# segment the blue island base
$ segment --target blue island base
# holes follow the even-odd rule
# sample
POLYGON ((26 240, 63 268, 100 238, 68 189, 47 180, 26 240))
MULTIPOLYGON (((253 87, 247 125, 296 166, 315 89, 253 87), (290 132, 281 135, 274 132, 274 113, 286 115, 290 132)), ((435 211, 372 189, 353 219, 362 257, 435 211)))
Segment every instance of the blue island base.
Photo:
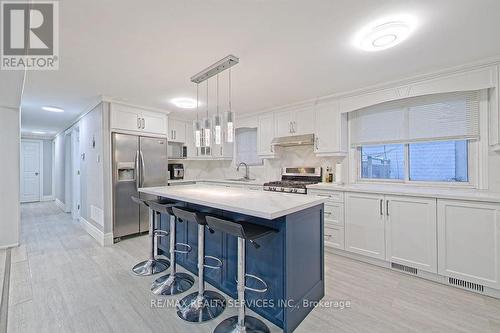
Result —
MULTIPOLYGON (((287 332, 292 332, 313 309, 313 304, 323 298, 325 285, 324 276, 323 227, 323 203, 316 206, 272 220, 264 219, 187 203, 180 203, 185 206, 228 219, 263 225, 274 228, 277 232, 258 239, 259 249, 247 241, 246 250, 246 273, 258 276, 268 283, 268 290, 262 294, 250 291, 245 292, 246 303, 249 308, 287 332)), ((205 255, 217 257, 223 262, 222 269, 205 269, 205 281, 235 299, 237 298, 236 282, 237 270, 237 238, 217 231, 213 234, 206 230, 205 235, 205 255)), ((195 222, 177 222, 176 229, 177 242, 188 243, 193 248, 189 254, 177 254, 177 263, 197 276, 197 250, 198 226, 195 222)), ((168 238, 161 238, 158 247, 158 253, 168 257, 168 238)), ((161 230, 169 230, 169 216, 162 215, 160 225, 161 230)), ((247 286, 259 288, 260 286, 251 284, 254 279, 248 279, 247 286)))

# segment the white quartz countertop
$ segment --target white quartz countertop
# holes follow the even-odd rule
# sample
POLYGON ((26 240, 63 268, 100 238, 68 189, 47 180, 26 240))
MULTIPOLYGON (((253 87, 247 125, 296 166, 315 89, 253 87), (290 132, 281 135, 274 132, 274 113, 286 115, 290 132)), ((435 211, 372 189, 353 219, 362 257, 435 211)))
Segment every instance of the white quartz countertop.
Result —
POLYGON ((500 202, 500 193, 482 190, 458 188, 445 188, 425 186, 394 185, 365 184, 339 185, 328 183, 320 183, 306 187, 310 190, 340 191, 349 192, 376 193, 394 195, 401 195, 447 199, 478 201, 489 202, 500 202))
POLYGON ((260 191, 255 191, 244 188, 226 188, 222 189, 214 186, 199 184, 192 185, 152 187, 139 189, 140 192, 167 198, 215 208, 257 217, 268 219, 274 219, 312 207, 326 202, 324 197, 260 191))
POLYGON ((219 179, 197 179, 191 180, 187 179, 183 179, 181 180, 169 180, 168 183, 171 184, 181 184, 204 183, 227 184, 229 184, 255 186, 263 186, 264 182, 266 181, 258 180, 243 181, 241 180, 219 179))

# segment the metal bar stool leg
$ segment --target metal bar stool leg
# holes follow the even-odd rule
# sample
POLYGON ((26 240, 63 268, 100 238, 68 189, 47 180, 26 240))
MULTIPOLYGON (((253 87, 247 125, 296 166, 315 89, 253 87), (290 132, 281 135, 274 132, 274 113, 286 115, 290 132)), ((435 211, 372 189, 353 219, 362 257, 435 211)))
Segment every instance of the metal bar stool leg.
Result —
POLYGON ((149 207, 149 226, 150 248, 150 252, 149 259, 145 261, 141 262, 133 267, 133 272, 137 275, 144 276, 148 276, 156 274, 165 271, 168 267, 168 263, 164 260, 159 260, 155 259, 155 238, 156 234, 155 223, 155 217, 156 213, 149 207))
POLYGON ((238 315, 228 318, 223 321, 215 328, 214 333, 269 333, 270 331, 266 324, 260 320, 254 317, 246 315, 245 298, 245 290, 248 289, 256 291, 259 291, 257 290, 245 287, 245 278, 247 275, 245 272, 246 259, 245 261, 246 251, 246 241, 244 238, 238 237, 238 270, 237 274, 238 278, 237 284, 238 298, 238 315))
POLYGON ((226 300, 221 294, 214 291, 205 290, 204 275, 204 270, 205 266, 215 269, 220 269, 222 265, 221 261, 215 257, 207 256, 207 258, 218 260, 221 264, 218 266, 213 266, 205 265, 204 242, 205 244, 205 225, 198 224, 198 292, 188 295, 181 300, 177 308, 177 313, 180 318, 186 321, 191 322, 200 323, 208 321, 217 317, 225 310, 226 304, 226 300))
POLYGON ((176 252, 185 253, 189 251, 182 251, 176 250, 176 218, 174 215, 170 215, 170 244, 169 248, 170 256, 171 270, 170 274, 165 275, 155 280, 152 285, 151 288, 152 293, 158 295, 173 295, 182 293, 190 289, 194 283, 194 279, 191 275, 179 272, 176 271, 176 252))

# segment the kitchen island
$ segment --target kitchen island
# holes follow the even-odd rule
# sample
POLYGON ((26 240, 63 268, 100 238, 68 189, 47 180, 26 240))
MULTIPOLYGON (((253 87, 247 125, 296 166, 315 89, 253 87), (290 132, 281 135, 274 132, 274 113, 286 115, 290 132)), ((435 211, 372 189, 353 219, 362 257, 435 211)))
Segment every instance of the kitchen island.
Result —
MULTIPOLYGON (((228 219, 263 225, 273 228, 276 232, 263 237, 257 241, 259 249, 247 242, 246 251, 246 273, 258 276, 268 283, 268 289, 265 293, 246 292, 246 299, 248 307, 263 317, 280 327, 286 332, 292 332, 309 313, 312 309, 312 304, 322 299, 324 295, 323 211, 324 197, 258 191, 240 188, 221 188, 216 186, 195 184, 190 185, 143 188, 138 191, 175 201, 181 205, 228 219)), ((222 260, 223 265, 221 270, 205 269, 205 281, 236 299, 237 251, 237 238, 217 231, 213 234, 207 231, 205 235, 205 255, 214 256, 222 260)), ((177 242, 187 243, 192 247, 192 251, 185 255, 177 255, 177 262, 193 274, 197 275, 197 224, 184 222, 177 224, 176 232, 177 242)), ((168 240, 164 238, 158 243, 158 253, 168 257, 168 240)), ((163 230, 169 231, 169 221, 167 216, 162 216, 159 227, 163 230)), ((249 287, 259 287, 250 283, 249 287)))

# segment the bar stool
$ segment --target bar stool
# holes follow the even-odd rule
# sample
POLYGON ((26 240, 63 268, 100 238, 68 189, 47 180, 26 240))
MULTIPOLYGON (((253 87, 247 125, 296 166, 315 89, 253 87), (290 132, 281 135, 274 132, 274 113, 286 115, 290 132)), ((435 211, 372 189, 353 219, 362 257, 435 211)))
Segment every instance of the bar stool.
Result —
POLYGON ((256 240, 268 234, 276 232, 274 229, 259 225, 248 223, 240 223, 211 216, 207 216, 206 221, 209 227, 215 230, 238 237, 238 245, 237 249, 238 255, 238 277, 237 281, 238 301, 238 315, 228 318, 223 321, 215 328, 214 333, 242 332, 253 333, 263 333, 270 332, 266 324, 260 320, 251 316, 245 315, 246 306, 245 305, 245 290, 262 293, 267 291, 268 287, 266 282, 260 278, 254 275, 246 274, 245 270, 246 258, 245 248, 247 239, 256 248, 260 247, 256 240), (245 282, 246 278, 252 278, 258 281, 265 287, 258 289, 247 287, 245 282))
MULTIPOLYGON (((205 229, 207 225, 204 214, 188 208, 181 208, 173 207, 174 215, 178 218, 187 221, 198 223, 198 291, 188 295, 181 300, 177 307, 177 313, 179 317, 185 321, 199 323, 205 322, 215 318, 221 314, 226 309, 226 300, 221 294, 214 291, 205 290, 204 279, 204 268, 221 269, 222 265, 222 261, 216 257, 210 256, 205 256, 204 252, 205 234, 205 229), (213 265, 204 264, 206 259, 214 260, 217 264, 213 265)), ((209 229, 212 234, 214 231, 209 229)))
POLYGON ((149 259, 141 262, 135 265, 132 270, 136 275, 144 276, 148 276, 156 274, 164 271, 168 268, 170 264, 168 260, 160 259, 155 259, 155 237, 163 237, 168 236, 167 232, 157 229, 156 222, 156 218, 158 213, 152 209, 151 204, 155 203, 170 204, 174 204, 169 201, 153 200, 147 200, 139 198, 132 196, 131 199, 139 205, 143 205, 149 209, 149 235, 151 243, 149 259))
POLYGON ((170 237, 169 248, 171 267, 170 274, 165 275, 155 280, 152 285, 151 288, 152 293, 159 295, 174 295, 182 293, 190 289, 194 283, 194 279, 191 275, 176 271, 176 254, 188 254, 191 250, 191 246, 184 243, 176 243, 176 222, 183 222, 174 215, 173 209, 173 205, 155 206, 155 208, 170 216, 170 237), (177 247, 183 247, 186 249, 177 249, 177 247))

